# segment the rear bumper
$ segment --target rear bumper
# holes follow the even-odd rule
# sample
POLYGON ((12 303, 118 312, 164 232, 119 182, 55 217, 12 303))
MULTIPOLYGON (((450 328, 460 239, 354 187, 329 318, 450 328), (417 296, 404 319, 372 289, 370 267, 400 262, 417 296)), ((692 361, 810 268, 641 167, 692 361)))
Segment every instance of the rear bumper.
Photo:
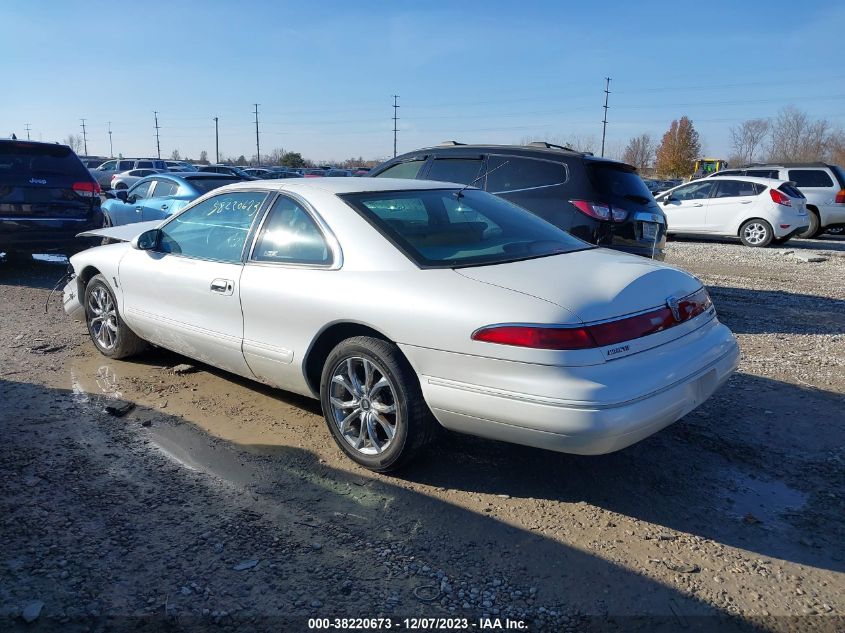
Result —
POLYGON ((94 221, 86 219, 79 221, 63 220, 9 219, 0 218, 0 251, 9 251, 38 253, 59 252, 63 253, 76 252, 98 244, 98 240, 90 238, 76 238, 77 233, 102 227, 102 214, 98 211, 94 221))
POLYGON ((779 227, 775 227, 774 231, 777 238, 782 239, 789 239, 805 231, 809 228, 809 224, 797 227, 788 229, 787 230, 779 229, 779 227), (779 234, 778 230, 785 232, 779 234))
POLYGON ((521 368, 518 363, 502 363, 501 372, 540 371, 523 383, 533 388, 534 393, 520 392, 426 375, 420 377, 425 398, 435 416, 444 427, 456 431, 489 438, 563 452, 590 455, 609 453, 629 446, 673 423, 700 405, 731 376, 739 364, 739 347, 730 331, 715 320, 704 331, 689 335, 658 348, 593 367, 567 367, 521 368), (605 377, 609 378, 603 393, 626 393, 622 401, 578 399, 579 387, 600 381, 605 377), (637 394, 631 391, 630 384, 642 379, 649 388, 637 394), (615 390, 612 381, 626 381, 615 390))

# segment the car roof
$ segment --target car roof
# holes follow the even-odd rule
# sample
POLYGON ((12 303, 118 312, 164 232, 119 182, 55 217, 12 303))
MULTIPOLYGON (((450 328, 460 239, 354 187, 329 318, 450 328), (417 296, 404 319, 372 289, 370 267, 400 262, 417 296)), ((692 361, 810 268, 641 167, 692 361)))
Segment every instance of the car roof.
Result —
POLYGON ((386 178, 372 178, 324 177, 316 179, 288 179, 249 181, 243 181, 226 186, 226 190, 257 189, 272 191, 286 190, 294 192, 301 191, 320 190, 335 194, 420 190, 452 189, 463 185, 438 181, 386 178))
POLYGON ((823 162, 782 162, 778 163, 755 163, 736 168, 737 169, 773 168, 807 167, 824 168, 829 168, 832 166, 823 162))
MULTIPOLYGON (((781 179, 774 179, 762 177, 756 177, 730 174, 724 176, 732 180, 762 184, 767 186, 776 188, 782 184, 791 182, 792 181, 781 179)), ((701 182, 710 182, 714 180, 712 176, 704 178, 697 179, 686 183, 682 183, 671 189, 673 189, 690 184, 701 182)))

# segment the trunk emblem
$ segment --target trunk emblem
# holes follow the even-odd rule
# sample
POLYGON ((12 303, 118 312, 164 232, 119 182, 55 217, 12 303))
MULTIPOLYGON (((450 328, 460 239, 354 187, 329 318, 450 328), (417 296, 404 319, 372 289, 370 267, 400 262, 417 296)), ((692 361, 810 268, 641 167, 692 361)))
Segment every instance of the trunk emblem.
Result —
POLYGON ((676 322, 681 322, 681 317, 678 297, 671 296, 666 299, 666 303, 667 307, 671 310, 673 317, 676 322))

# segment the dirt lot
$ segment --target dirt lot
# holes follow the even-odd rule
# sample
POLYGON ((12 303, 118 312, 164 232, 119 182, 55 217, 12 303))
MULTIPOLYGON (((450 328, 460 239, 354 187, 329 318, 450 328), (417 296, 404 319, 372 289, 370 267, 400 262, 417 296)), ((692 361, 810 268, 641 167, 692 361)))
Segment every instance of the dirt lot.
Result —
POLYGON ((697 274, 710 288, 721 319, 738 335, 743 352, 740 370, 714 397, 674 426, 625 451, 604 457, 577 457, 451 435, 400 476, 373 475, 345 460, 328 435, 317 404, 200 366, 195 373, 175 374, 169 369, 186 359, 154 350, 131 362, 109 361, 95 353, 83 325, 67 321, 55 295, 44 312, 49 290, 63 273, 63 264, 40 261, 0 266, 0 630, 92 630, 105 625, 153 630, 165 623, 198 629, 308 630, 306 617, 394 616, 394 629, 404 617, 465 616, 475 630, 480 616, 521 618, 535 630, 711 630, 715 628, 841 631, 845 625, 845 288, 845 239, 829 238, 758 251, 731 244, 671 242, 668 260, 697 274), (105 410, 124 401, 136 407, 122 418, 105 410), (823 253, 827 261, 806 264, 795 255, 823 253))

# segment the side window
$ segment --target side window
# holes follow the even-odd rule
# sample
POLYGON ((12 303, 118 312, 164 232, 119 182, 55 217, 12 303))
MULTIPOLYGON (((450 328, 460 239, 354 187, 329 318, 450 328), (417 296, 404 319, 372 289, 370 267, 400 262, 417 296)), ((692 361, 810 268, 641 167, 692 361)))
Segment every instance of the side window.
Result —
POLYGON ((178 189, 179 185, 172 181, 160 179, 154 179, 155 187, 152 195, 157 198, 174 196, 178 189))
POLYGON ((151 161, 137 161, 136 168, 140 169, 142 168, 146 168, 148 169, 153 168, 153 162, 151 161))
POLYGON ((297 264, 327 265, 331 263, 331 253, 323 235, 311 215, 293 199, 283 196, 275 203, 269 213, 258 235, 252 257, 252 261, 297 264))
POLYGON ((753 183, 753 185, 755 193, 754 195, 758 195, 764 192, 767 188, 765 185, 758 183, 753 183))
POLYGON ((715 181, 708 180, 704 182, 695 183, 679 188, 672 193, 672 197, 682 201, 704 199, 709 198, 713 188, 715 181))
POLYGON ((496 194, 519 190, 558 185, 567 181, 567 173, 565 164, 531 159, 501 156, 492 156, 489 161, 486 191, 496 194))
POLYGON ((432 180, 465 184, 472 183, 479 175, 481 169, 482 161, 480 158, 472 159, 463 159, 443 158, 441 159, 435 159, 427 176, 428 179, 432 180))
POLYGON ((799 188, 806 187, 833 187, 833 182, 829 175, 824 170, 817 170, 802 169, 798 170, 788 170, 788 176, 789 180, 795 182, 799 188))
POLYGON ((251 226, 266 197, 265 192, 231 192, 218 195, 203 201, 176 216, 161 229, 162 234, 158 247, 159 252, 178 254, 189 257, 235 263, 240 262, 245 241, 251 226))
POLYGON ((151 180, 146 182, 140 183, 135 186, 127 192, 127 197, 134 196, 135 200, 139 200, 147 198, 152 184, 151 180))
POLYGON ((99 168, 99 170, 106 171, 111 171, 115 170, 117 165, 117 161, 110 161, 103 163, 99 168))
POLYGON ((778 170, 758 169, 760 170, 748 170, 747 173, 748 176, 774 179, 778 179, 778 170))
POLYGON ((403 162, 392 166, 377 175, 377 177, 396 178, 402 178, 415 179, 426 160, 420 159, 403 162))
POLYGON ((135 168, 135 161, 131 160, 121 160, 117 162, 116 170, 121 172, 131 170, 135 168))
POLYGON ((743 181, 729 180, 726 179, 718 181, 716 188, 715 198, 739 197, 748 196, 752 196, 757 194, 753 183, 743 181))

